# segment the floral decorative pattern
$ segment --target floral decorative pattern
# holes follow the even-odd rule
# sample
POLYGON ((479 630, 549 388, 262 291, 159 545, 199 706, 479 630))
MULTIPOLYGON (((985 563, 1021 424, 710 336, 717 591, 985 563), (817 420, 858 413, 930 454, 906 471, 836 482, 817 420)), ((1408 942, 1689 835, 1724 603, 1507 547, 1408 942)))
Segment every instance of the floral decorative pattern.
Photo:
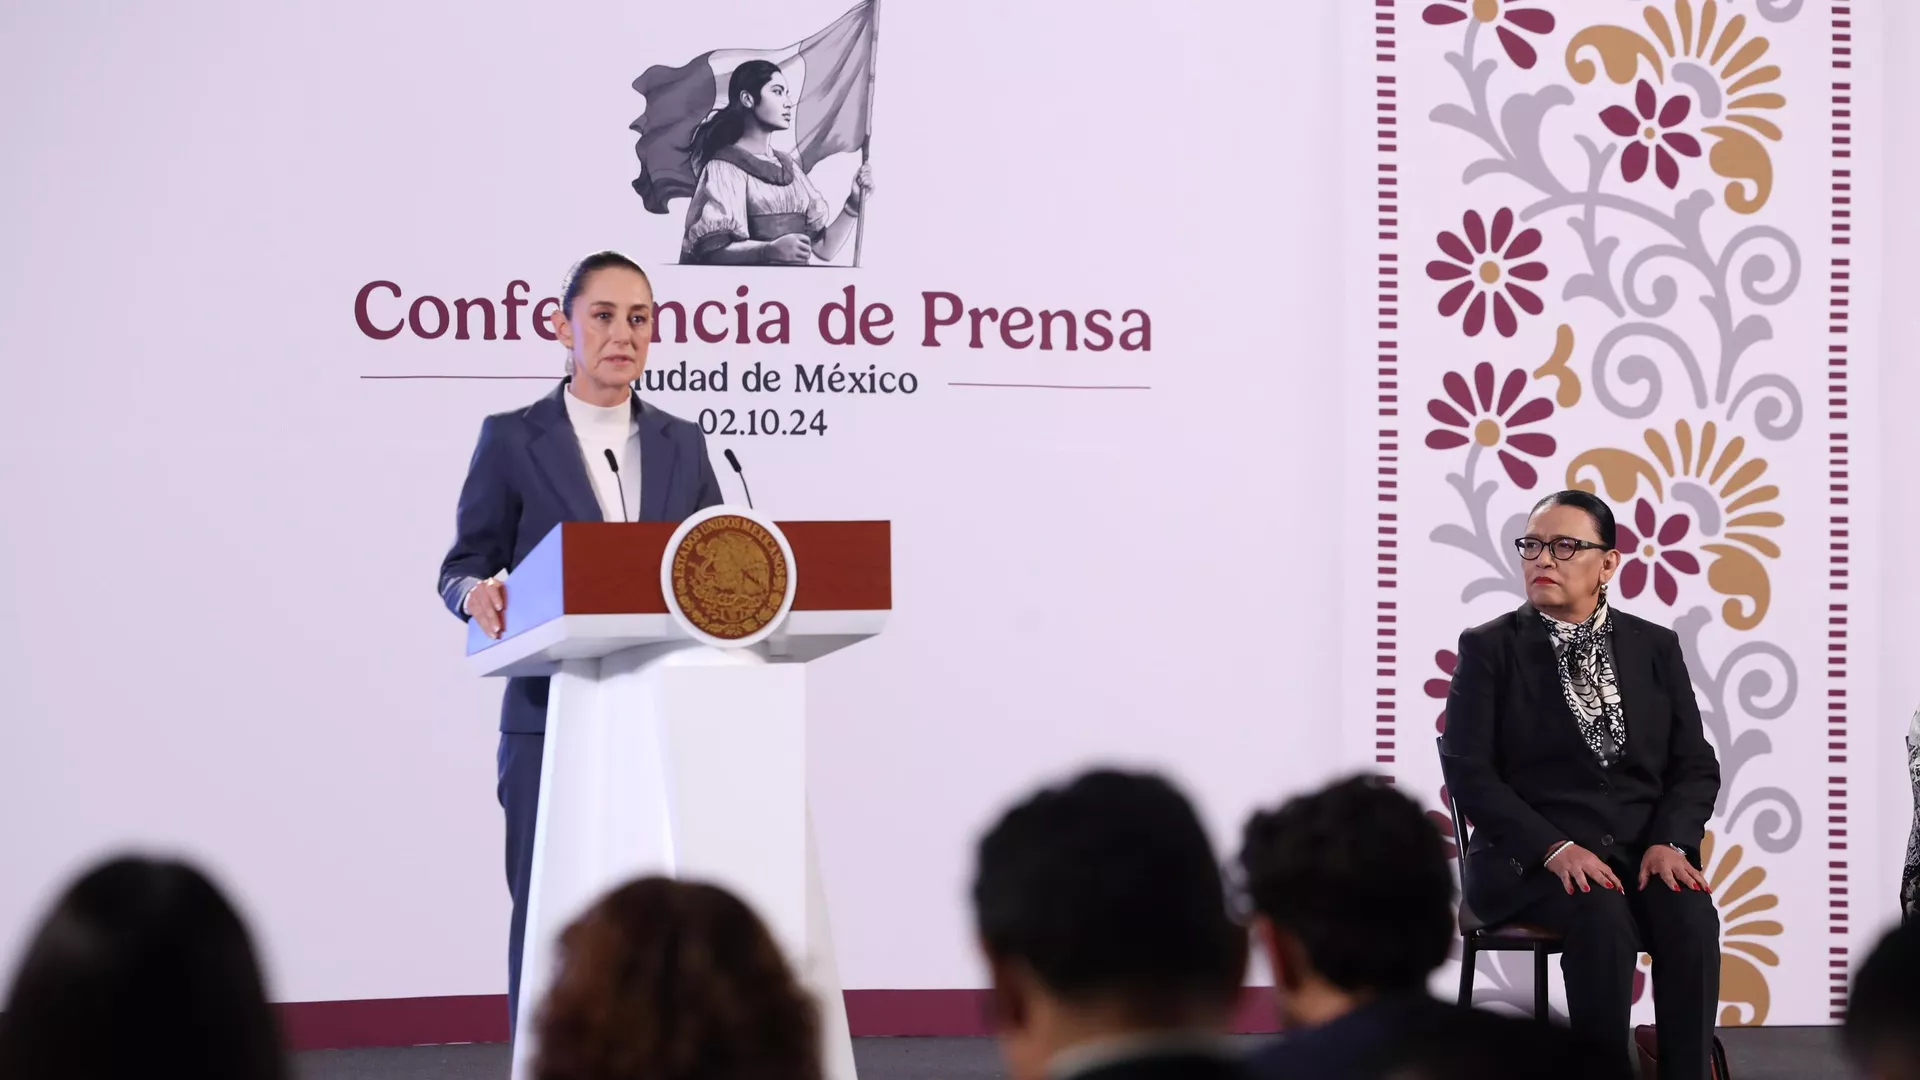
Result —
POLYGON ((1770 1009, 1770 993, 1763 967, 1778 967, 1781 961, 1778 952, 1757 940, 1782 936, 1785 927, 1775 918, 1755 918, 1780 906, 1776 894, 1760 891, 1766 880, 1766 870, 1758 865, 1742 868, 1744 849, 1737 843, 1720 852, 1715 834, 1709 830, 1700 847, 1701 862, 1719 910, 1722 937, 1720 1011, 1718 1022, 1721 1026, 1763 1025, 1770 1009))
MULTIPOLYGON (((1424 22, 1435 25, 1445 25, 1462 22, 1470 17, 1484 24, 1503 22, 1528 33, 1543 35, 1551 32, 1557 22, 1550 11, 1525 6, 1527 0, 1471 0, 1470 13, 1466 6, 1469 0, 1447 0, 1429 4, 1423 13, 1424 22)), ((1495 26, 1496 33, 1508 57, 1520 68, 1532 69, 1537 61, 1537 53, 1533 46, 1506 26, 1495 26)))
MULTIPOLYGON (((1778 213, 1773 153, 1801 124, 1784 112, 1790 94, 1808 109, 1813 82, 1790 83, 1781 65, 1817 55, 1811 41, 1783 51, 1765 36, 1799 16, 1804 0, 1648 0, 1559 8, 1565 68, 1536 64, 1555 25, 1539 4, 1481 0, 1422 0, 1424 18, 1447 48, 1411 68, 1401 45, 1398 99, 1440 96, 1422 111, 1448 138, 1410 159, 1382 140, 1383 199, 1420 190, 1491 207, 1451 222, 1466 206, 1422 197, 1401 210, 1421 238, 1444 228, 1426 266, 1437 307, 1382 312, 1413 379, 1441 375, 1425 446, 1448 457, 1420 468, 1422 490, 1443 467, 1450 513, 1385 469, 1383 521, 1413 513, 1463 576, 1435 590, 1423 577, 1382 577, 1380 599, 1404 626, 1484 619, 1490 593, 1524 598, 1527 586, 1509 547, 1544 472, 1565 470, 1566 486, 1603 494, 1619 516, 1618 597, 1675 629, 1722 779, 1702 854, 1723 922, 1721 1023, 1804 1022, 1770 998, 1826 972, 1824 950, 1795 949, 1782 961, 1763 859, 1792 858, 1773 869, 1814 901, 1797 876, 1819 857, 1803 842, 1805 789, 1776 782, 1776 764, 1818 745, 1805 722, 1825 636, 1801 620, 1769 625, 1784 534, 1782 487, 1810 482, 1829 434, 1799 439, 1803 425, 1846 430, 1844 391, 1824 411, 1807 408, 1815 305, 1800 293, 1810 216, 1778 213), (1466 151, 1450 166, 1432 164, 1464 135, 1466 151), (1524 377, 1502 339, 1529 353, 1524 377), (1533 280, 1512 272, 1524 261, 1543 263, 1533 280)), ((1446 697, 1459 658, 1443 650, 1415 671, 1388 672, 1414 719, 1446 697)), ((1483 954, 1477 996, 1519 1003, 1529 976, 1483 954)), ((1452 842, 1450 791, 1438 783, 1430 820, 1452 842)), ((1819 576, 1810 562, 1794 574, 1793 603, 1806 604, 1819 576)), ((1845 170, 1850 125, 1835 121, 1834 169, 1845 170)), ((1829 487, 1843 507, 1847 464, 1836 448, 1829 487)), ((1644 1011, 1651 966, 1642 956, 1633 995, 1644 1011)), ((1823 565, 1835 591, 1846 587, 1847 557, 1823 565)), ((1418 242, 1382 253, 1401 274, 1418 242)), ((1401 388, 1383 371, 1382 417, 1401 388)), ((1830 323, 1843 323, 1846 301, 1834 299, 1830 323)), ((1832 225, 1832 243, 1845 244, 1848 224, 1832 225)), ((1844 678, 1844 652, 1823 673, 1844 678)), ((1795 1009, 1819 1007, 1795 990, 1795 1009)))
POLYGON ((1709 420, 1696 430, 1684 419, 1676 424, 1672 439, 1657 429, 1648 429, 1642 434, 1649 453, 1642 455, 1621 449, 1598 449, 1579 455, 1567 467, 1566 486, 1605 494, 1617 506, 1638 498, 1643 487, 1658 501, 1675 500, 1688 506, 1701 533, 1714 541, 1700 545, 1703 552, 1716 558, 1706 573, 1709 586, 1728 599, 1721 612, 1729 627, 1751 631, 1764 620, 1771 602, 1771 585, 1764 559, 1779 559, 1783 551, 1767 533, 1784 525, 1784 516, 1768 506, 1781 494, 1775 485, 1761 483, 1769 466, 1765 460, 1746 456, 1747 440, 1737 435, 1721 446, 1719 427, 1709 420), (1588 478, 1589 471, 1599 474, 1599 484, 1588 478))
POLYGON ((1598 76, 1594 63, 1582 55, 1590 49, 1598 53, 1608 79, 1623 87, 1639 78, 1642 64, 1651 69, 1657 82, 1677 81, 1691 88, 1699 98, 1702 116, 1725 121, 1701 130, 1717 140, 1708 157, 1714 172, 1730 181, 1724 192, 1726 205, 1737 213, 1752 214, 1765 206, 1773 190, 1773 166, 1763 138, 1777 143, 1784 136, 1780 126, 1762 113, 1780 110, 1787 103, 1783 95, 1765 88, 1782 77, 1779 66, 1760 63, 1771 47, 1766 38, 1745 36, 1748 20, 1744 14, 1734 13, 1721 26, 1722 5, 1715 0, 1702 0, 1697 9, 1691 0, 1671 0, 1670 10, 1651 3, 1641 10, 1647 34, 1616 26, 1595 26, 1578 33, 1569 43, 1566 54, 1567 71, 1578 84, 1589 84, 1598 76))
POLYGON ((1674 95, 1661 105, 1653 85, 1641 79, 1636 90, 1634 111, 1619 105, 1608 107, 1600 115, 1601 122, 1615 135, 1632 140, 1621 156, 1622 178, 1630 183, 1639 181, 1646 173, 1650 155, 1654 161, 1656 177, 1669 189, 1677 187, 1680 175, 1679 165, 1673 154, 1697 159, 1701 152, 1700 144, 1692 135, 1672 129, 1686 120, 1690 109, 1690 99, 1683 94, 1674 95))
POLYGON ((1554 378, 1557 388, 1555 398, 1557 404, 1563 409, 1570 409, 1578 404, 1583 394, 1583 387, 1579 376, 1569 367, 1576 340, 1571 326, 1563 324, 1556 329, 1556 343, 1554 351, 1547 362, 1531 374, 1536 379, 1554 378))
POLYGON ((1484 361, 1474 369, 1474 387, 1470 390, 1464 377, 1450 371, 1442 380, 1447 399, 1431 399, 1428 405, 1429 415, 1447 427, 1431 430, 1425 444, 1435 450, 1453 449, 1473 443, 1485 449, 1493 449, 1514 484, 1530 490, 1539 481, 1536 469, 1510 451, 1546 458, 1555 453, 1558 445, 1552 436, 1541 432, 1520 432, 1515 429, 1543 421, 1553 414, 1553 403, 1542 396, 1518 403, 1529 380, 1525 371, 1511 370, 1495 396, 1495 369, 1484 361))
POLYGON ((1623 596, 1630 599, 1640 596, 1650 575, 1653 579, 1655 594, 1663 603, 1672 606, 1678 597, 1678 582, 1672 573, 1697 574, 1701 566, 1693 554, 1675 547, 1687 536, 1691 523, 1684 513, 1671 514, 1662 522, 1658 520, 1653 505, 1642 498, 1636 505, 1634 526, 1618 525, 1618 550, 1622 552, 1623 562, 1619 576, 1623 596))
POLYGON ((1484 327, 1490 300, 1496 330, 1504 337, 1513 337, 1519 327, 1514 305, 1530 315, 1539 315, 1545 308, 1540 296, 1515 281, 1540 282, 1549 275, 1546 265, 1538 261, 1522 261, 1537 251, 1543 239, 1538 229, 1528 228, 1513 233, 1515 218, 1511 209, 1503 208, 1494 214, 1490 235, 1482 217, 1475 210, 1464 214, 1462 233, 1440 232, 1437 243, 1448 259, 1429 261, 1426 274, 1436 282, 1458 281, 1439 299, 1439 313, 1450 318, 1464 307, 1463 330, 1469 336, 1477 336, 1484 327))

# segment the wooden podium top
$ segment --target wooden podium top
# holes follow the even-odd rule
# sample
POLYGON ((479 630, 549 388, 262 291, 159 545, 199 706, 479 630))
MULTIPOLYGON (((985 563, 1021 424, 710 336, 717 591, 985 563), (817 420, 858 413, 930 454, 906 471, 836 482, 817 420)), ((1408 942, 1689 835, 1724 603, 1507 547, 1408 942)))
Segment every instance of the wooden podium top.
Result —
MULTIPOLYGON (((657 569, 677 524, 672 522, 608 523, 568 523, 558 526, 562 534, 563 614, 666 613, 668 609, 657 569)), ((885 521, 805 521, 777 523, 791 546, 799 571, 793 611, 891 609, 890 523, 885 521)))
MULTIPOLYGON (((469 624, 467 652, 476 669, 487 675, 549 674, 560 660, 598 656, 637 645, 689 640, 689 636, 670 610, 662 585, 661 565, 678 522, 609 523, 568 521, 555 527, 508 575, 505 627, 501 639, 488 638, 474 622, 469 624)), ((877 633, 891 607, 891 527, 888 521, 776 521, 792 552, 796 580, 792 605, 781 628, 757 648, 777 659, 808 660, 877 633)))

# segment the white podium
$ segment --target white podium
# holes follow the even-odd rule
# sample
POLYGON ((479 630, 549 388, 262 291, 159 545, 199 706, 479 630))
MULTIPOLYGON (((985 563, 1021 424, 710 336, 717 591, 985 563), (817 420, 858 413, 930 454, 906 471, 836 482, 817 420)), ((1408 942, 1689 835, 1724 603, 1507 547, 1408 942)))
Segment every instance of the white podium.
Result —
POLYGON ((470 626, 468 661, 482 676, 552 675, 524 941, 513 1077, 525 1080, 537 1049, 536 1013, 552 981, 559 933, 604 893, 632 878, 654 874, 708 881, 736 892, 764 918, 820 1005, 828 1078, 855 1080, 852 1051, 807 806, 805 663, 879 633, 891 608, 890 531, 888 522, 774 522, 737 508, 715 507, 681 523, 566 523, 557 527, 512 571, 503 636, 496 641, 470 626))

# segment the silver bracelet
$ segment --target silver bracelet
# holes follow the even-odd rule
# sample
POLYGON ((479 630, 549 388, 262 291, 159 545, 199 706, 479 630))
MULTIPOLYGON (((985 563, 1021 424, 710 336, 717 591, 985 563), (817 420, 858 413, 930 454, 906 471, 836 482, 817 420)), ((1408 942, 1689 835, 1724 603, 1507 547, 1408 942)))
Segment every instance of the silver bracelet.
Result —
POLYGON ((1574 841, 1568 840, 1563 842, 1550 853, 1543 862, 1543 867, 1549 865, 1553 859, 1570 847, 1574 845, 1574 841))

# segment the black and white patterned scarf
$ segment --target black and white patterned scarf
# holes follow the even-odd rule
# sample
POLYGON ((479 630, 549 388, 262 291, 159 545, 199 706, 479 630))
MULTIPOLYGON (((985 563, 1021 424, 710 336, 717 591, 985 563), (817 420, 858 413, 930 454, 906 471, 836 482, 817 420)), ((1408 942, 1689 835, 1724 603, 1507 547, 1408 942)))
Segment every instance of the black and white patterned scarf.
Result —
POLYGON ((1584 740, 1603 764, 1609 764, 1625 750, 1627 731, 1609 639, 1613 629, 1604 595, 1592 615, 1581 624, 1566 623, 1541 613, 1556 649, 1560 685, 1584 740))

